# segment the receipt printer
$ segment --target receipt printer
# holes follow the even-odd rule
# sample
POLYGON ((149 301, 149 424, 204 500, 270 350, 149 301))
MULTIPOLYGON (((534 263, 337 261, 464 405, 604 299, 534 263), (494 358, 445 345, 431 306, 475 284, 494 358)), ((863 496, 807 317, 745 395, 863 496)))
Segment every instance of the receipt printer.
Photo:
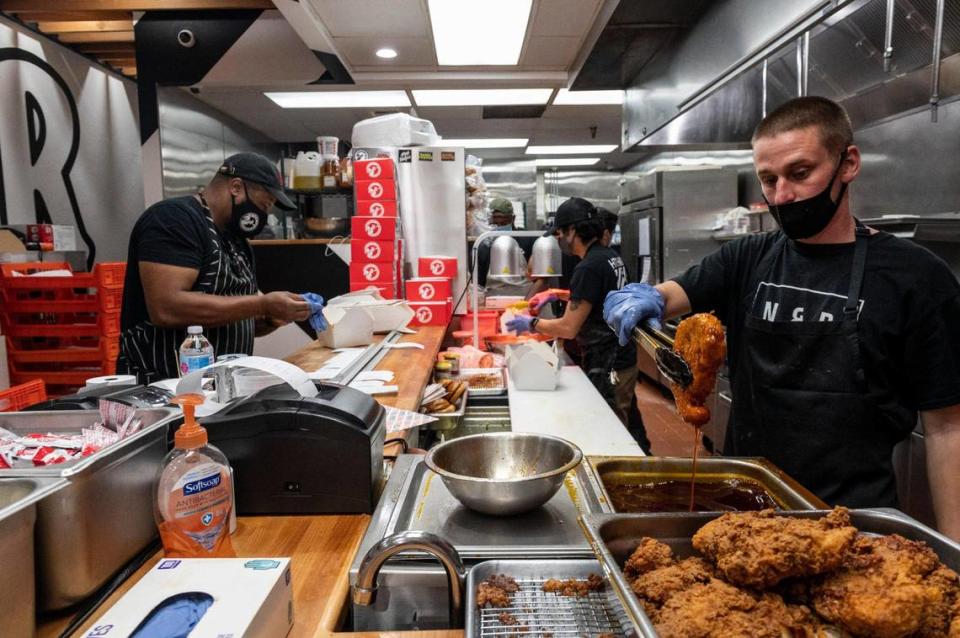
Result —
POLYGON ((372 513, 381 481, 386 423, 384 408, 368 395, 348 387, 317 382, 318 395, 306 398, 286 384, 273 385, 232 403, 217 413, 199 420, 208 431, 209 441, 226 455, 233 469, 237 515, 285 514, 372 513))

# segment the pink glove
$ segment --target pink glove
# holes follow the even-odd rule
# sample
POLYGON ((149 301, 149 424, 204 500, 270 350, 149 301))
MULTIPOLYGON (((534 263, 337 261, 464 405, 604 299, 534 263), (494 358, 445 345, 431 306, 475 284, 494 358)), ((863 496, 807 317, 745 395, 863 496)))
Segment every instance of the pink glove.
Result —
POLYGON ((549 289, 536 294, 529 299, 530 307, 532 313, 537 314, 544 305, 557 301, 568 301, 570 296, 570 291, 562 289, 549 289))

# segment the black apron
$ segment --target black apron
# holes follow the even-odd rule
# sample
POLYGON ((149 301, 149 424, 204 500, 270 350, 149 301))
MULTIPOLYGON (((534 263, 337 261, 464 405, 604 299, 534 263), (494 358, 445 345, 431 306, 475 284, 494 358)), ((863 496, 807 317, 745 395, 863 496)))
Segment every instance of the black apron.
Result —
MULTIPOLYGON (((896 436, 878 426, 877 414, 869 395, 863 367, 858 334, 859 301, 865 269, 869 231, 857 221, 855 247, 847 297, 841 321, 765 321, 748 310, 732 388, 734 400, 724 453, 731 456, 764 456, 827 503, 858 507, 897 506, 897 498, 891 455, 896 436)), ((751 291, 755 291, 763 277, 771 272, 777 256, 786 248, 787 237, 780 239, 759 262, 751 291)))

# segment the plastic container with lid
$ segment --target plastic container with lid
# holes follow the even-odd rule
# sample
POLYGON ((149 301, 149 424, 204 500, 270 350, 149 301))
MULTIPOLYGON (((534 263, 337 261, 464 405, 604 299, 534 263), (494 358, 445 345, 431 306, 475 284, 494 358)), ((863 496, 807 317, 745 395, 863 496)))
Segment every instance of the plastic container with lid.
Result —
POLYGON ((311 151, 298 153, 294 167, 293 188, 300 190, 319 190, 321 187, 321 154, 311 151))

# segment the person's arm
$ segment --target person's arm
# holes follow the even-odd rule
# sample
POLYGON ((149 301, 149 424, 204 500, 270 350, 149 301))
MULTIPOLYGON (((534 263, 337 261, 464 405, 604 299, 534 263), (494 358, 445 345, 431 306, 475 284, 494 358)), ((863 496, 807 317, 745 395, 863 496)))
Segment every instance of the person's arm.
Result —
POLYGON ((687 314, 692 310, 691 303, 684 289, 676 281, 670 280, 655 286, 656 290, 660 293, 663 298, 665 303, 663 319, 668 319, 687 314))
POLYGON ((257 317, 255 321, 255 336, 260 337, 265 336, 270 334, 279 328, 290 323, 287 321, 283 321, 266 317, 257 317))
POLYGON ((924 430, 924 436, 928 477, 938 528, 945 535, 956 541, 960 541, 960 474, 957 470, 957 460, 960 456, 960 404, 948 407, 920 412, 924 430))
POLYGON ((267 317, 283 321, 305 321, 309 315, 309 305, 298 295, 287 292, 273 292, 263 295, 224 296, 208 294, 191 290, 199 273, 197 269, 158 263, 141 261, 138 266, 151 323, 159 327, 183 327, 191 325, 219 326, 250 318, 267 317))
POLYGON ((566 339, 572 339, 577 335, 590 313, 592 306, 590 302, 583 300, 571 300, 567 304, 564 314, 559 319, 542 319, 537 321, 535 332, 548 336, 566 339))

